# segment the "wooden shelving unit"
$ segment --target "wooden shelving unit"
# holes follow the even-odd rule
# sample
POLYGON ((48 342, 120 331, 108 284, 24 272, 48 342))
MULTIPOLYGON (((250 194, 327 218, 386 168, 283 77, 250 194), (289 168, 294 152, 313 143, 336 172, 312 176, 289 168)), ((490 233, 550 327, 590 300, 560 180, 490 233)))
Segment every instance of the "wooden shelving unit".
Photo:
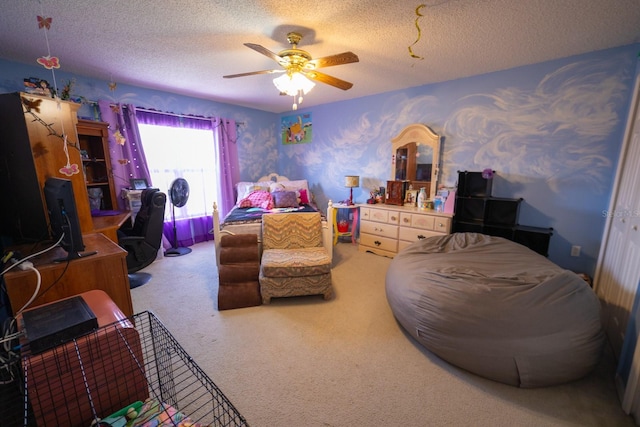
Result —
POLYGON ((87 191, 91 210, 118 210, 118 205, 114 186, 112 169, 108 144, 108 123, 79 119, 76 127, 87 191))

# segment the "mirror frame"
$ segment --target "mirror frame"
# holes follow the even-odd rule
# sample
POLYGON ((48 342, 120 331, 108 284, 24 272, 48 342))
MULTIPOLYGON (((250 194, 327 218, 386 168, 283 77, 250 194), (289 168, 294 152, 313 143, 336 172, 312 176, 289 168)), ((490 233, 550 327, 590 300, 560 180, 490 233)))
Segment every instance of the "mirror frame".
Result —
MULTIPOLYGON (((429 185, 429 191, 428 198, 433 199, 437 193, 437 189, 440 170, 440 161, 441 137, 431 130, 428 126, 418 123, 406 126, 396 137, 392 138, 392 163, 391 180, 395 180, 396 172, 396 154, 399 148, 410 147, 414 144, 413 149, 407 151, 415 153, 417 144, 424 144, 430 146, 433 151, 432 170, 431 179, 429 185)), ((420 189, 415 186, 426 186, 428 181, 418 181, 414 180, 409 180, 414 189, 420 189)), ((407 173, 407 177, 412 176, 407 173)))

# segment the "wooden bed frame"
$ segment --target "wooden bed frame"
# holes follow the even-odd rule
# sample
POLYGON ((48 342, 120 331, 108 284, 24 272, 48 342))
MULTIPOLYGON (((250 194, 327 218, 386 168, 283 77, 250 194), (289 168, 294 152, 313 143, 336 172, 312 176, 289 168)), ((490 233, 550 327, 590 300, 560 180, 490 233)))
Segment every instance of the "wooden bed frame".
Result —
MULTIPOLYGON (((233 235, 240 234, 258 234, 258 245, 261 246, 261 223, 250 224, 228 225, 223 229, 220 228, 221 222, 217 205, 214 201, 213 210, 213 232, 215 244, 216 256, 216 265, 220 267, 220 239, 225 234, 233 235)), ((323 232, 323 244, 329 255, 332 259, 333 249, 333 237, 334 229, 333 220, 334 214, 333 212, 334 208, 331 200, 329 199, 326 217, 322 222, 323 232)), ((270 181, 274 182, 291 181, 286 177, 274 173, 262 177, 256 182, 263 182, 270 181)))

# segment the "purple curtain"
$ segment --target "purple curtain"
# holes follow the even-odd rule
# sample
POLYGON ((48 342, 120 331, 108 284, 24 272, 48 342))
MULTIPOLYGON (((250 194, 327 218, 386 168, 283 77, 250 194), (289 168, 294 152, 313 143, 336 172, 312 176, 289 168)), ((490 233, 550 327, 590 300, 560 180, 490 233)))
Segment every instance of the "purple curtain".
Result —
MULTIPOLYGON (((212 130, 217 157, 216 162, 220 171, 218 178, 221 216, 225 215, 235 204, 233 188, 235 184, 239 179, 239 166, 236 142, 236 121, 216 118, 206 119, 195 117, 188 117, 167 113, 137 109, 135 113, 138 123, 142 124, 212 130)), ((174 221, 164 222, 164 235, 174 246, 177 239, 177 246, 189 246, 196 243, 213 239, 213 235, 209 232, 213 226, 212 215, 207 216, 176 219, 174 232, 174 221)))
POLYGON ((220 218, 224 218, 229 211, 234 207, 235 202, 234 189, 234 185, 238 182, 240 177, 237 144, 237 129, 235 120, 219 119, 212 119, 212 123, 218 158, 216 159, 220 169, 219 191, 220 197, 220 218))
MULTIPOLYGON (((130 187, 130 178, 143 178, 150 182, 150 177, 140 139, 135 109, 132 105, 115 104, 107 100, 100 100, 98 104, 102 121, 109 123, 109 149, 116 192, 119 194, 122 189, 130 187)), ((124 198, 118 197, 118 208, 122 210, 126 209, 124 198)))

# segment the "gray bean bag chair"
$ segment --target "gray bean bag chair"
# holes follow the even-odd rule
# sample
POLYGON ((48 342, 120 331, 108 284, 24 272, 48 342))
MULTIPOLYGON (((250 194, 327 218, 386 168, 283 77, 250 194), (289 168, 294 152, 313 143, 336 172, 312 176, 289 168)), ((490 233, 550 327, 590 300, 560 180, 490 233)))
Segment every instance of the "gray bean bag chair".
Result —
POLYGON ((604 341, 600 315, 600 302, 588 284, 573 272, 561 268, 544 257, 521 245, 502 238, 473 233, 457 233, 441 237, 433 237, 414 243, 398 254, 391 263, 386 276, 386 291, 389 304, 399 323, 428 350, 452 364, 486 378, 525 388, 547 386, 576 380, 591 372, 600 359, 604 341))

